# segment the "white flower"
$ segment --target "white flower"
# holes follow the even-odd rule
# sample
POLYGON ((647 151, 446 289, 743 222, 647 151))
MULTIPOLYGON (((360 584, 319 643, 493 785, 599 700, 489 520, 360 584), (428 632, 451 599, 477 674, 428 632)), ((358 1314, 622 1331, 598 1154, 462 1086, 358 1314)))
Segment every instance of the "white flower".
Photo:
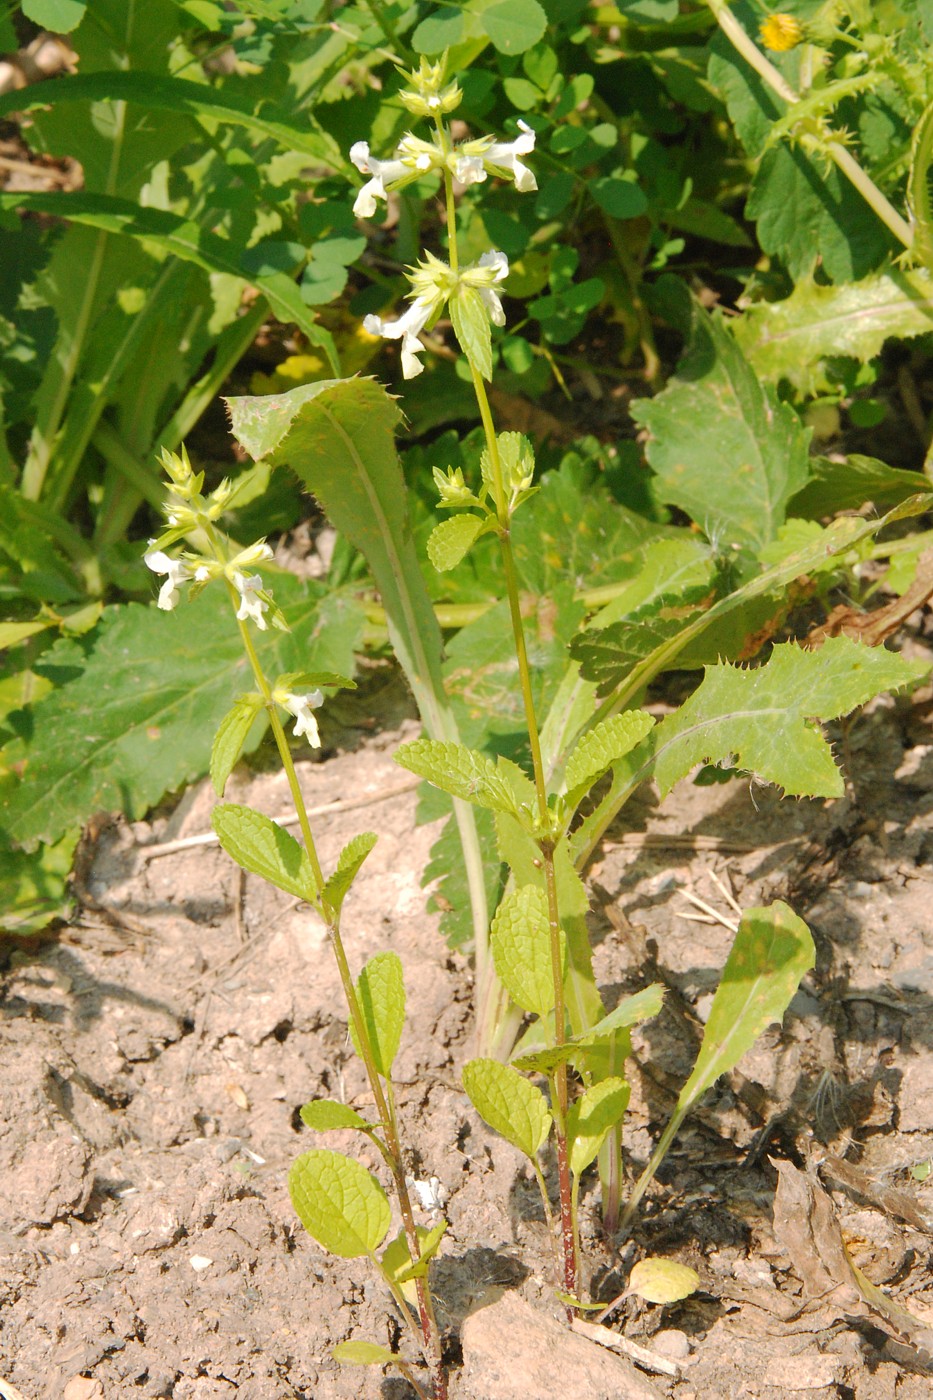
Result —
POLYGON ((353 212, 357 217, 370 218, 376 213, 378 199, 387 200, 386 184, 405 179, 410 180, 419 171, 412 172, 411 165, 400 159, 381 161, 371 156, 368 142, 358 141, 351 147, 350 158, 360 172, 373 176, 358 193, 353 206, 353 212))
POLYGON ((324 695, 318 688, 305 694, 287 693, 280 697, 280 703, 297 720, 293 732, 296 737, 306 737, 310 746, 320 748, 320 738, 317 722, 311 710, 323 705, 324 695))
POLYGON ((457 181, 466 186, 476 183, 484 182, 488 175, 481 155, 463 155, 456 157, 453 172, 457 181))
MULTIPOLYGON (((500 326, 504 325, 506 318, 499 295, 492 287, 480 285, 478 289, 493 324, 500 326)), ((502 282, 509 273, 509 263, 506 255, 500 251, 490 251, 481 255, 478 266, 489 268, 493 271, 493 281, 502 282)))
POLYGON ((144 555, 144 560, 149 569, 158 574, 163 574, 167 576, 160 588, 158 603, 160 609, 168 611, 174 609, 180 598, 180 585, 189 581, 195 576, 187 564, 181 558, 173 558, 162 551, 152 551, 144 555))
POLYGON ((529 192, 537 189, 536 179, 532 171, 520 160, 521 156, 531 152, 535 145, 536 133, 525 121, 519 120, 518 125, 523 133, 512 142, 497 142, 492 144, 482 156, 483 163, 495 173, 506 171, 510 173, 519 192, 529 192))
POLYGON ((267 630, 267 624, 263 615, 268 609, 268 604, 260 595, 263 585, 261 577, 257 575, 245 575, 237 571, 233 573, 232 581, 240 595, 240 603, 236 615, 237 619, 241 621, 251 618, 257 625, 260 630, 267 630))
POLYGON ((418 338, 436 308, 437 297, 419 298, 414 300, 406 312, 395 321, 386 321, 373 313, 364 318, 364 329, 372 335, 402 340, 401 357, 403 375, 405 379, 415 378, 425 368, 417 357, 426 349, 418 338))

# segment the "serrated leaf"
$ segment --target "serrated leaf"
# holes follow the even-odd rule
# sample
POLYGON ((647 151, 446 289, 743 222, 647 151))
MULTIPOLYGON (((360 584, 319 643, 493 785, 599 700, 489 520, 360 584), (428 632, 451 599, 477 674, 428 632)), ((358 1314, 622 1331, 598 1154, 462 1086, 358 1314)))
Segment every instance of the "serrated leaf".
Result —
POLYGON ((376 844, 378 837, 373 833, 361 833, 344 846, 339 856, 336 869, 325 883, 322 892, 322 904, 334 915, 339 915, 344 900, 363 863, 376 844))
POLYGON ((570 1107, 567 1118, 567 1135, 570 1146, 570 1171, 578 1177, 596 1158, 608 1134, 621 1119, 628 1105, 631 1090, 628 1083, 621 1078, 610 1077, 591 1085, 570 1107))
POLYGON ((803 394, 813 394, 825 388, 825 362, 829 357, 850 356, 864 363, 879 354, 888 338, 907 339, 928 333, 933 322, 933 281, 927 271, 890 268, 859 281, 830 286, 807 279, 798 282, 788 299, 752 304, 733 324, 734 334, 759 375, 775 383, 785 379, 803 394))
POLYGON ((518 815, 511 790, 499 773, 494 763, 483 755, 458 744, 427 739, 420 739, 400 746, 393 759, 402 766, 453 796, 491 810, 518 815))
POLYGON ((391 1209, 385 1192, 377 1180, 359 1163, 341 1154, 325 1149, 315 1149, 301 1155, 293 1162, 288 1175, 289 1196, 302 1223, 315 1240, 331 1253, 346 1258, 371 1256, 383 1241, 391 1223, 391 1209))
MULTIPOLYGON (((491 928, 490 945, 495 966, 500 979, 512 998, 524 1010, 542 1017, 553 1010, 555 1001, 547 901, 544 891, 534 886, 526 885, 507 894, 500 904, 491 928)), ((562 968, 565 955, 565 939, 561 931, 561 956, 562 968)))
POLYGON ((497 50, 508 55, 520 54, 533 47, 544 35, 547 25, 547 15, 538 0, 499 0, 480 13, 480 22, 497 50))
POLYGON ((596 780, 646 736, 655 723, 653 717, 643 711, 633 710, 612 717, 595 725, 581 739, 568 760, 565 772, 565 784, 569 800, 574 807, 596 780))
MULTIPOLYGON (((69 639, 58 640, 37 662, 36 671, 69 678, 29 711, 30 725, 5 748, 6 762, 22 767, 25 779, 6 795, 3 822, 11 838, 24 845, 52 841, 96 810, 123 811, 131 820, 139 818, 165 795, 204 774, 213 736, 242 680, 242 646, 224 590, 210 588, 171 615, 137 604, 107 607, 88 644, 69 639)), ((292 626, 288 635, 272 629, 255 637, 257 652, 267 674, 283 669, 303 656, 350 670, 364 617, 357 601, 344 593, 327 594, 324 586, 280 575, 275 578, 275 594, 292 626)))
POLYGON ((439 572, 446 572, 456 567, 467 553, 484 527, 485 522, 481 517, 467 513, 444 520, 435 527, 428 541, 427 550, 431 562, 439 572))
MULTIPOLYGON (((388 1079, 400 1043, 405 1021, 405 1008, 406 1002, 402 964, 397 954, 389 950, 375 954, 365 965, 356 984, 357 995, 377 1071, 388 1079)), ((350 1031, 357 1054, 363 1055, 352 1019, 350 1031)))
POLYGON ((668 1304, 682 1300, 697 1291, 701 1282, 698 1273, 690 1267, 665 1259, 650 1257, 640 1261, 633 1266, 628 1281, 628 1291, 649 1302, 659 1304, 668 1304))
POLYGON ((450 318, 458 341, 468 360, 486 380, 491 380, 492 373, 491 329, 488 311, 477 289, 462 283, 448 303, 450 318))
POLYGON ((698 763, 714 763, 735 754, 735 764, 797 796, 841 796, 845 788, 830 747, 813 721, 838 718, 882 692, 899 688, 926 675, 930 667, 881 648, 868 647, 843 636, 829 639, 819 651, 807 651, 793 643, 775 646, 766 665, 745 669, 725 664, 707 668, 703 682, 680 709, 657 725, 649 740, 654 746, 653 771, 663 796, 698 763))
POLYGON ((233 768, 238 761, 251 726, 264 705, 262 696, 256 692, 239 696, 231 709, 222 720, 215 736, 211 750, 210 771, 211 781, 218 796, 222 796, 227 781, 233 768))
POLYGON ((314 902, 317 893, 308 853, 291 834, 263 814, 238 804, 220 804, 212 812, 212 825, 227 853, 243 868, 260 876, 279 888, 309 902, 314 902))
POLYGON ((712 1004, 695 1066, 678 1099, 677 1112, 682 1115, 724 1073, 730 1071, 770 1024, 781 1021, 805 973, 815 965, 815 947, 808 927, 784 902, 778 901, 768 907, 751 909, 744 913, 712 1004))
POLYGON ((732 546, 754 553, 773 538, 785 518, 788 500, 808 481, 808 431, 790 406, 779 402, 772 391, 760 383, 739 346, 719 317, 707 313, 691 300, 689 312, 691 329, 688 350, 668 386, 652 400, 637 400, 632 407, 634 420, 648 430, 647 458, 658 477, 658 498, 679 506, 721 547, 732 546))
POLYGON ((464 1067, 462 1079, 464 1088, 473 1106, 487 1124, 528 1157, 534 1159, 549 1134, 552 1118, 543 1094, 512 1067, 490 1059, 480 1058, 468 1062, 464 1067))
POLYGON ((300 1116, 305 1125, 313 1130, 322 1132, 343 1129, 356 1129, 369 1134, 372 1130, 372 1125, 353 1109, 338 1101, 319 1099, 303 1105, 300 1110, 300 1116))
POLYGON ((398 1358, 389 1348, 364 1340, 349 1340, 335 1346, 331 1352, 332 1357, 340 1363, 363 1366, 396 1364, 398 1358))

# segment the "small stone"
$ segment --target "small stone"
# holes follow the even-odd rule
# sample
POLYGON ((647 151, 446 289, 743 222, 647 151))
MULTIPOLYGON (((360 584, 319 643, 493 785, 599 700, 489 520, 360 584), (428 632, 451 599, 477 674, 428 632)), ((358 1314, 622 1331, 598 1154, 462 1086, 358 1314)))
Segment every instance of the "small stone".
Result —
POLYGON ((62 1393, 62 1400, 104 1400, 104 1391, 100 1381, 82 1376, 78 1376, 71 1379, 66 1385, 62 1393))
POLYGON ((672 1328, 659 1331, 651 1340, 650 1349, 671 1360, 678 1361, 686 1360, 691 1355, 691 1346, 687 1335, 681 1330, 672 1328))
POLYGON ((211 1258, 199 1255, 190 1256, 189 1262, 193 1270, 200 1272, 211 1266, 213 1262, 211 1258))

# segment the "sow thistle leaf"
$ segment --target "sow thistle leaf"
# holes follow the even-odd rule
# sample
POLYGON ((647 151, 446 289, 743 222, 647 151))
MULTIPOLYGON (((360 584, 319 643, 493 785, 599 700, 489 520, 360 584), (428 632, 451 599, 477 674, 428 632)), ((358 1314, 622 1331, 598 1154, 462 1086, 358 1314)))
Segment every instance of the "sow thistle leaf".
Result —
POLYGON ((596 682, 604 693, 626 677, 636 665, 647 659, 661 646, 677 638, 688 626, 706 613, 711 593, 709 585, 694 584, 676 593, 661 594, 605 626, 596 626, 578 635, 570 644, 571 657, 579 662, 584 679, 596 682))
POLYGON ((264 706, 263 697, 258 693, 248 693, 238 697, 233 706, 221 722, 212 745, 210 765, 210 778, 218 796, 222 796, 227 780, 240 755, 252 724, 264 706))
POLYGON ((300 1117, 306 1126, 316 1131, 329 1131, 352 1128, 369 1134, 372 1130, 372 1125, 353 1109, 346 1105, 337 1101, 321 1099, 303 1105, 300 1110, 300 1117))
POLYGON ((598 778, 645 737, 655 723, 652 716, 642 711, 634 710, 618 715, 597 724, 584 735, 568 761, 565 774, 565 781, 568 797, 574 806, 598 778))
POLYGON ((458 341, 464 353, 486 380, 492 380, 491 330, 488 312, 478 290, 462 283, 449 300, 448 307, 451 321, 458 341))
POLYGON ((528 1157, 533 1159, 547 1138, 552 1120, 544 1095, 512 1067, 490 1059, 475 1059, 465 1065, 462 1077, 463 1086, 474 1107, 487 1124, 528 1157))
POLYGON ((435 527, 427 543, 427 551, 432 564, 440 572, 445 572, 454 568, 459 564, 482 531, 486 523, 484 519, 468 513, 445 520, 435 527))
POLYGON ((882 691, 894 690, 921 678, 930 671, 927 663, 910 661, 881 647, 871 648, 843 636, 828 640, 819 651, 807 651, 792 643, 775 647, 767 664, 750 670, 726 665, 707 668, 703 682, 683 706, 659 725, 651 735, 654 749, 653 772, 664 795, 697 764, 720 762, 729 755, 736 755, 735 766, 747 770, 797 796, 841 796, 845 787, 829 746, 813 721, 838 718, 882 691))
MULTIPOLYGON (((491 928, 490 945, 496 970, 509 995, 524 1010, 542 1017, 553 1010, 555 1002, 547 902, 545 891, 529 884, 507 894, 499 906, 491 928)), ((562 967, 565 955, 565 938, 561 930, 562 967)))
POLYGON ((621 1119, 628 1105, 631 1089, 626 1081, 617 1077, 610 1077, 590 1086, 569 1108, 567 1122, 567 1134, 570 1145, 570 1170, 578 1177, 596 1158, 603 1143, 611 1130, 621 1119))
POLYGON ((721 1075, 734 1068, 745 1053, 770 1024, 781 1021, 805 973, 815 965, 815 947, 808 927, 785 903, 778 901, 770 906, 745 911, 712 1004, 695 1066, 679 1096, 676 1113, 680 1118, 721 1075))
POLYGON ((379 839, 374 833, 361 833, 350 841, 341 851, 335 872, 326 881, 322 891, 322 902, 327 910, 333 915, 339 915, 343 901, 364 861, 379 839))
POLYGON ((628 1292, 652 1303, 667 1304, 679 1301, 691 1295, 699 1288, 700 1280, 698 1273, 690 1267, 672 1261, 654 1257, 650 1257, 640 1261, 632 1268, 628 1283, 628 1292))
POLYGON ((307 851, 295 838, 265 815, 238 804, 222 804, 215 807, 212 814, 212 825, 227 853, 243 868, 262 877, 277 887, 308 902, 314 902, 317 891, 307 851))
POLYGON ((869 500, 877 507, 891 506, 910 500, 917 492, 918 476, 916 472, 891 467, 880 460, 859 454, 852 454, 840 461, 820 456, 811 459, 812 479, 792 501, 791 510, 794 516, 802 516, 814 521, 834 512, 848 509, 861 510, 869 500))
POLYGON ((332 1357, 340 1363, 363 1366, 396 1364, 397 1357, 389 1348, 364 1340, 349 1340, 335 1346, 331 1353, 332 1357))
POLYGON ((420 739, 401 746, 394 755, 395 761, 405 768, 452 795, 491 810, 516 815, 517 811, 510 788, 500 775, 494 763, 486 757, 459 744, 428 739, 420 739))
POLYGON ((315 1149, 299 1156, 291 1166, 288 1177, 289 1195, 302 1223, 315 1240, 331 1253, 346 1258, 371 1256, 385 1238, 391 1222, 391 1209, 385 1192, 375 1177, 356 1161, 327 1149, 315 1149))
MULTIPOLYGON (((357 995, 377 1070, 386 1078, 390 1075, 393 1062, 398 1050, 405 1021, 405 993, 402 964, 396 952, 387 951, 375 954, 363 968, 356 985, 357 995)), ((352 1019, 350 1031, 357 1054, 362 1057, 362 1051, 352 1019)))

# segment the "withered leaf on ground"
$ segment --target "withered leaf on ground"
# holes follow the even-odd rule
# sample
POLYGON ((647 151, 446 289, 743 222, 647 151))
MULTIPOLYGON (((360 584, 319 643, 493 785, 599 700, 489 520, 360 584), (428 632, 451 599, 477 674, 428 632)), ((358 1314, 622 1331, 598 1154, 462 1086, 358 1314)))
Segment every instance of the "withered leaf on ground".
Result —
POLYGON ((827 1154, 819 1164, 818 1169, 822 1179, 856 1197, 928 1234, 933 1233, 933 1219, 923 1212, 912 1192, 903 1189, 887 1186, 880 1182, 869 1172, 832 1154, 827 1154))

